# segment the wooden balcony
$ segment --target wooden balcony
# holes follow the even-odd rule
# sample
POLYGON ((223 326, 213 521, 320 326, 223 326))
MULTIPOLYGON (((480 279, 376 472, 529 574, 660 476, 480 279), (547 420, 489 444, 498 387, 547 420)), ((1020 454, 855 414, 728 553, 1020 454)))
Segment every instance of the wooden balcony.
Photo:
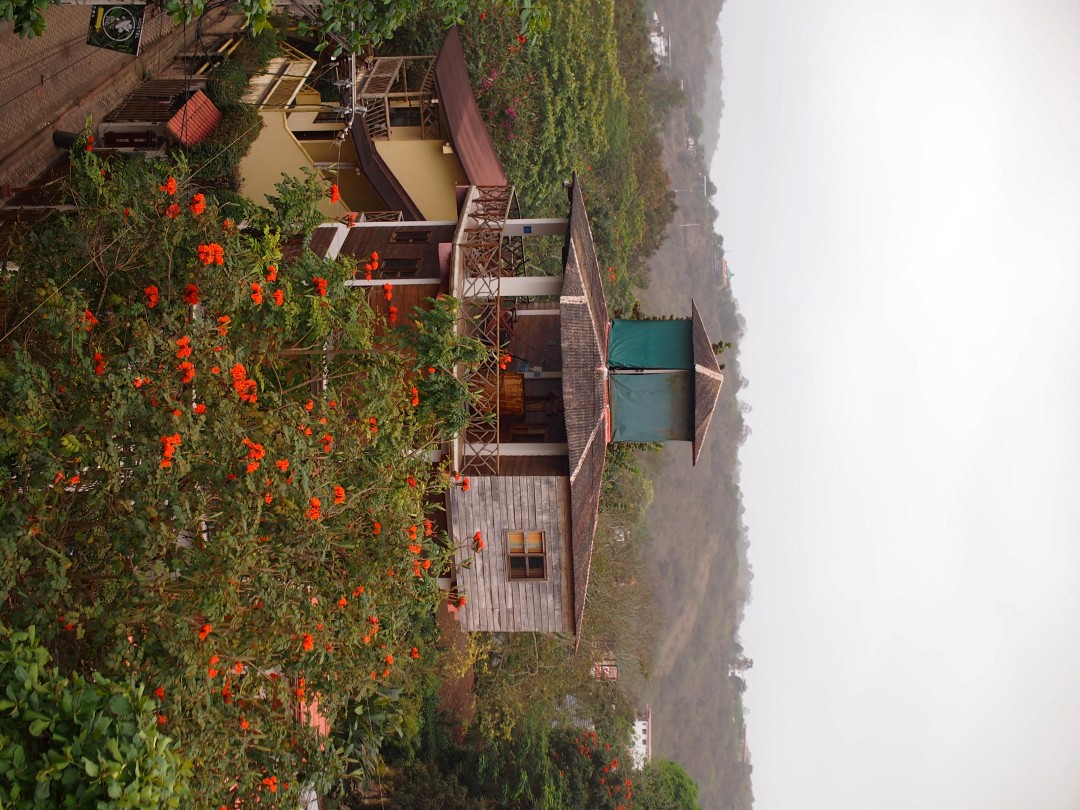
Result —
POLYGON ((370 140, 386 140, 390 138, 394 116, 403 114, 417 117, 410 125, 419 125, 422 139, 440 139, 441 132, 435 82, 435 59, 431 56, 377 57, 358 67, 356 78, 356 102, 365 108, 364 121, 370 140))

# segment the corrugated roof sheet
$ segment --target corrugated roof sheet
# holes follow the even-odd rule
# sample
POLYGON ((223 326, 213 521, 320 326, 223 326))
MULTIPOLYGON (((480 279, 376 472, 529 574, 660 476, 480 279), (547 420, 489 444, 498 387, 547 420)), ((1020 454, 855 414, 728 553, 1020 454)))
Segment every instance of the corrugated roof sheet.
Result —
POLYGON ((173 115, 166 125, 166 131, 184 147, 194 146, 206 139, 216 130, 222 119, 222 114, 205 94, 200 89, 173 115))
POLYGON ((570 191, 571 207, 563 286, 560 302, 561 334, 563 365, 563 400, 567 434, 571 480, 571 542, 573 555, 574 628, 580 636, 591 564, 608 438, 609 415, 606 408, 608 312, 598 263, 582 193, 575 179, 570 191))
POLYGON ((437 91, 448 125, 451 142, 471 185, 484 186, 506 186, 508 181, 476 102, 468 73, 458 30, 455 25, 448 33, 437 58, 435 70, 437 91))
POLYGON ((695 369, 694 412, 694 438, 692 444, 692 462, 696 464, 706 434, 724 381, 724 377, 712 345, 694 301, 692 299, 692 333, 695 369))

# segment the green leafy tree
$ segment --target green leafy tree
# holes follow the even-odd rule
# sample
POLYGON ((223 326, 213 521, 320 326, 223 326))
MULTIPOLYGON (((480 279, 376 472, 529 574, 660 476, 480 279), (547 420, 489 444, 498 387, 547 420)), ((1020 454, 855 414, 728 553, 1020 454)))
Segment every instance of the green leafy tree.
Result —
POLYGON ((113 681, 96 672, 89 681, 77 674, 67 679, 49 664, 50 656, 37 637, 34 626, 19 632, 0 624, 0 805, 14 809, 47 807, 97 807, 103 810, 155 807, 180 807, 187 794, 186 781, 191 765, 177 754, 171 739, 159 730, 155 703, 141 686, 113 681))
POLYGON ((455 335, 455 301, 431 302, 432 312, 394 325, 343 282, 355 269, 346 263, 323 261, 307 250, 304 234, 281 225, 305 226, 324 184, 313 178, 281 186, 277 210, 259 212, 241 228, 189 185, 184 169, 136 160, 103 162, 82 148, 73 153, 69 213, 57 216, 23 237, 0 289, 9 328, 0 343, 0 461, 8 472, 0 486, 0 597, 8 623, 35 627, 62 669, 93 669, 116 681, 138 683, 157 703, 157 721, 191 765, 192 806, 218 807, 241 796, 292 807, 301 788, 373 769, 382 735, 404 733, 404 700, 386 700, 381 724, 362 734, 325 737, 317 726, 337 728, 386 695, 408 693, 433 642, 432 610, 441 596, 435 580, 451 551, 425 520, 426 503, 448 478, 427 459, 445 435, 445 414, 468 409, 471 393, 451 378, 450 362, 489 361, 482 346, 455 335))
POLYGON ((646 766, 635 783, 635 806, 640 810, 700 810, 698 802, 698 786, 679 764, 666 759, 653 759, 646 766))

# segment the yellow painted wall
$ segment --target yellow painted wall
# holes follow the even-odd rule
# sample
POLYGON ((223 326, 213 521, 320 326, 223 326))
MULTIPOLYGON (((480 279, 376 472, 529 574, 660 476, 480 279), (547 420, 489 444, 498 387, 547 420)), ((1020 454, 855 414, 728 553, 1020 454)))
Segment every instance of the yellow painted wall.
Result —
POLYGON ((457 216, 455 186, 467 183, 466 175, 455 155, 442 153, 443 141, 400 139, 396 136, 400 131, 417 128, 395 127, 393 140, 375 142, 376 149, 427 220, 456 220, 457 216))
MULTIPOLYGON (((302 145, 288 131, 285 114, 279 111, 261 112, 265 126, 240 166, 241 192, 244 196, 261 205, 266 205, 267 195, 276 195, 275 185, 283 179, 282 175, 303 178, 305 168, 314 169, 314 162, 337 162, 339 153, 334 142, 308 142, 302 145)), ((327 181, 338 183, 342 200, 332 205, 328 198, 319 206, 322 213, 329 218, 339 218, 349 211, 382 210, 385 205, 364 178, 356 169, 350 167, 337 170, 324 170, 320 173, 327 181)), ((340 154, 342 160, 356 161, 350 143, 345 143, 340 154)))

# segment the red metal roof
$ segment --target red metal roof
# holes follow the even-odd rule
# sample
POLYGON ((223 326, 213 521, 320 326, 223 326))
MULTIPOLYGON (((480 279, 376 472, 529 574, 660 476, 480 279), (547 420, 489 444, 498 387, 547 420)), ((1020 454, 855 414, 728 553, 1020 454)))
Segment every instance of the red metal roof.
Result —
POLYGON ((207 138, 216 130, 222 119, 222 114, 200 89, 186 102, 168 122, 166 126, 167 132, 184 147, 194 146, 207 138))

